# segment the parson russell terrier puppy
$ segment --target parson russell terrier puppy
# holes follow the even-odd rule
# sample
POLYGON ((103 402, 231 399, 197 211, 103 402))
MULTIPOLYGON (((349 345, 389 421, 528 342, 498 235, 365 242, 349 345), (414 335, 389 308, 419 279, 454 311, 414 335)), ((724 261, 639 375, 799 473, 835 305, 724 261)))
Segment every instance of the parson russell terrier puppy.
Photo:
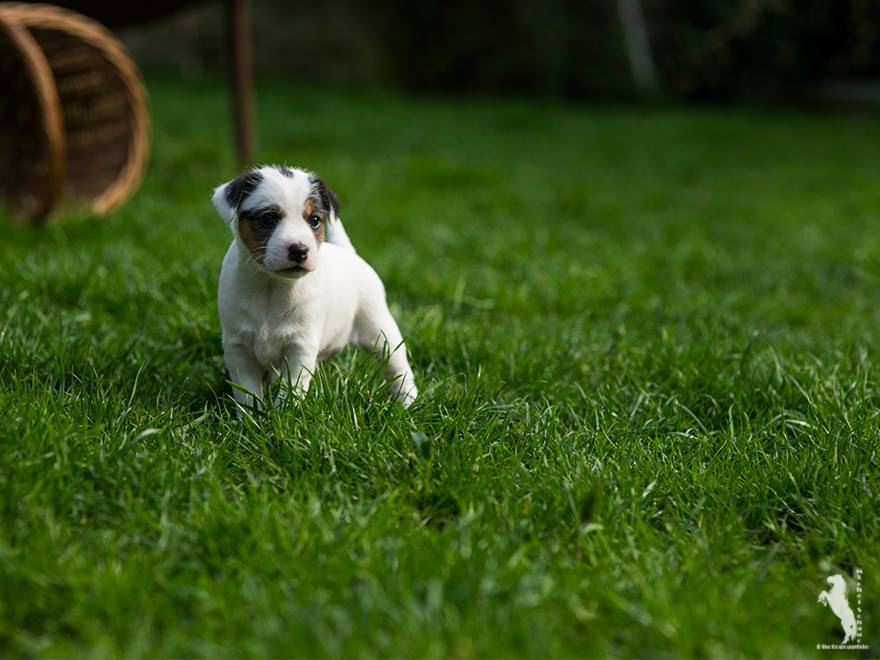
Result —
POLYGON ((377 273, 355 252, 339 217, 338 197, 315 175, 304 170, 280 166, 258 167, 215 189, 212 202, 235 235, 223 261, 218 296, 224 354, 239 412, 261 402, 269 387, 280 377, 279 400, 287 395, 288 384, 304 394, 317 364, 351 343, 387 357, 386 377, 393 395, 407 407, 416 397, 417 391, 400 331, 388 308, 383 285, 377 273))

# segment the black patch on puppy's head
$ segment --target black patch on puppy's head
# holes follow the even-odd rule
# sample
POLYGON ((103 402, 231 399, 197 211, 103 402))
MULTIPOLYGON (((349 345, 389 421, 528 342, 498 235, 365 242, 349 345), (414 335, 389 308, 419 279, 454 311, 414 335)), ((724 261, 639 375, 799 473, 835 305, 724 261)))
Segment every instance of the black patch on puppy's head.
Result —
POLYGON ((263 180, 263 176, 259 171, 251 170, 241 175, 227 184, 225 191, 225 196, 227 204, 236 212, 245 198, 252 193, 263 180))
POLYGON ((310 182, 312 187, 313 193, 323 209, 327 211, 332 211, 333 215, 338 217, 340 207, 338 197, 331 189, 327 188, 323 181, 319 178, 315 176, 310 176, 310 182))

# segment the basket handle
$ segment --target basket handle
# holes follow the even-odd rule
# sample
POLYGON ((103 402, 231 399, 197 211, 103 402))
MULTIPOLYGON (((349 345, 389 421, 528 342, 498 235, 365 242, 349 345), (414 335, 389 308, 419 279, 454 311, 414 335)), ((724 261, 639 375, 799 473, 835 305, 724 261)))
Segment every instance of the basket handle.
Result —
POLYGON ((39 222, 50 212, 60 197, 64 175, 64 168, 66 148, 64 133, 64 122, 60 101, 50 67, 42 50, 28 30, 12 17, 7 17, 0 6, 0 30, 5 31, 15 46, 22 53, 25 71, 33 82, 41 116, 41 124, 44 130, 45 143, 48 160, 47 183, 44 195, 29 213, 31 222, 39 222))

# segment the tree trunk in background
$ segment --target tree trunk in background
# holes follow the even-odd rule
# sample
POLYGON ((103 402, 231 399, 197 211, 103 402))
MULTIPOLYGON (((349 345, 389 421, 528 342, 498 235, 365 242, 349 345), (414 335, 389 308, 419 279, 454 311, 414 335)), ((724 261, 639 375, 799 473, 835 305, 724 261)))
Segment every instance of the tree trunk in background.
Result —
POLYGON ((657 76, 648 33, 640 0, 617 0, 617 6, 627 51, 628 59, 636 88, 644 95, 656 93, 658 85, 657 76))

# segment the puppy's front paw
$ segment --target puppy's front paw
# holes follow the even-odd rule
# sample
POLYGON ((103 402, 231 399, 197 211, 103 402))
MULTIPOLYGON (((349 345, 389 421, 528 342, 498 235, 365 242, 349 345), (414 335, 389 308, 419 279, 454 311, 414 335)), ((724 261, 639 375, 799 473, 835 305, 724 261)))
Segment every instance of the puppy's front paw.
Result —
POLYGON ((418 395, 418 391, 415 385, 409 380, 405 381, 402 379, 392 383, 391 390, 393 398, 398 402, 402 404, 404 408, 408 408, 415 400, 418 395))
POLYGON ((418 394, 418 393, 415 387, 413 387, 401 395, 398 395, 398 399, 402 404, 405 408, 409 408, 410 406, 415 400, 418 394))

